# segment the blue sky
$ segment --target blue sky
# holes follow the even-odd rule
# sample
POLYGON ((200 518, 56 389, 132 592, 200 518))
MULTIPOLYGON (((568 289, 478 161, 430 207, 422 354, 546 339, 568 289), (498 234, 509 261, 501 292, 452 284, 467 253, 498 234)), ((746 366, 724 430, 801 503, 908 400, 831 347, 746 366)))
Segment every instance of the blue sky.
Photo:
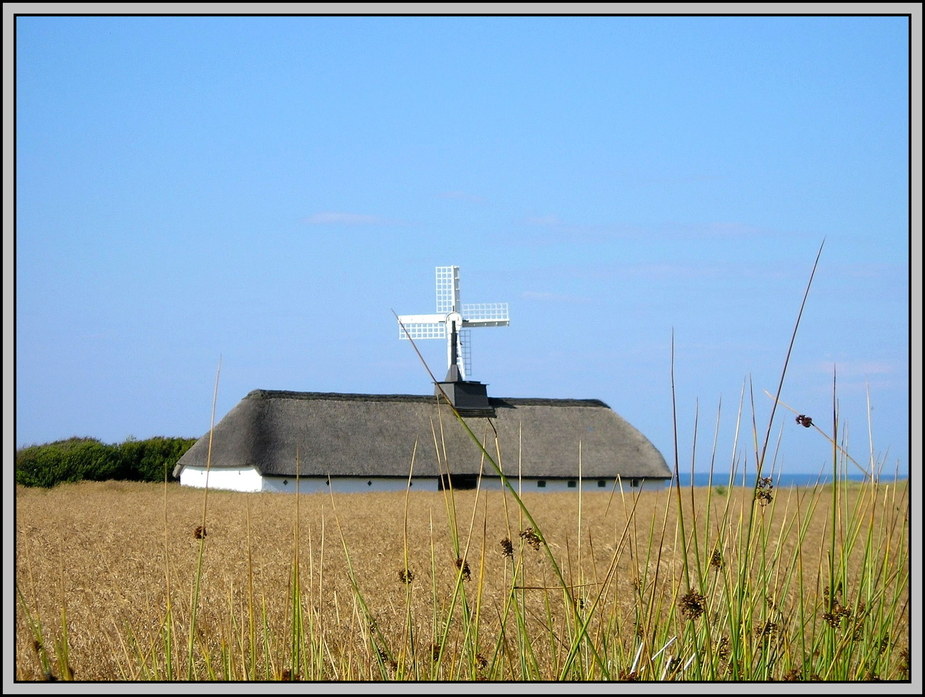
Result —
MULTIPOLYGON (((672 388, 677 407, 680 468, 708 469, 718 422, 716 470, 744 457, 752 468, 752 412, 762 439, 794 324, 816 254, 825 241, 782 391, 782 400, 833 434, 833 383, 840 431, 855 459, 906 471, 909 445, 909 20, 890 16, 794 17, 19 17, 16 23, 15 440, 18 447, 81 435, 112 442, 160 435, 198 437, 208 430, 218 366, 217 421, 252 389, 429 394, 433 386, 408 342, 399 341, 394 314, 434 312, 434 266, 459 265, 463 302, 509 302, 510 327, 472 330, 472 378, 486 382, 493 397, 600 398, 644 433, 673 462, 672 388), (745 398, 737 454, 732 455, 742 392, 745 398)), ((814 473, 831 466, 831 446, 822 434, 797 426, 790 411, 780 408, 772 431, 778 470, 814 473)), ((418 344, 437 376, 446 372, 444 343, 418 344)))

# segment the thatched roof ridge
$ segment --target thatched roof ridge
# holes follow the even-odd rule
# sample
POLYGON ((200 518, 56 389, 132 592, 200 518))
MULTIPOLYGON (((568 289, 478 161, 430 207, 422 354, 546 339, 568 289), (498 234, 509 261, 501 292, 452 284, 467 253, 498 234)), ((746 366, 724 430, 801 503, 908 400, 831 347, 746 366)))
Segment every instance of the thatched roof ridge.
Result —
MULTIPOLYGON (((267 476, 305 476, 407 477, 413 463, 414 476, 436 476, 449 470, 455 474, 476 474, 483 462, 482 454, 447 406, 432 395, 381 395, 253 390, 213 428, 210 467, 217 468, 254 467, 267 476)), ((516 476, 519 463, 522 477, 577 477, 580 461, 583 477, 670 477, 670 472, 660 452, 638 431, 600 400, 508 398, 489 398, 496 415, 490 419, 483 416, 465 417, 466 423, 510 476, 516 476)), ((205 435, 180 459, 178 465, 205 466, 209 456, 209 437, 205 435)), ((493 474, 489 464, 485 463, 485 475, 493 474)))
MULTIPOLYGON (((256 389, 246 394, 245 399, 274 399, 278 398, 287 399, 378 402, 408 402, 419 403, 423 402, 433 404, 437 401, 435 396, 404 394, 375 394, 353 393, 319 392, 302 392, 279 390, 256 389)), ((516 398, 490 398, 489 403, 495 407, 530 405, 580 406, 609 408, 607 404, 598 399, 516 398)))

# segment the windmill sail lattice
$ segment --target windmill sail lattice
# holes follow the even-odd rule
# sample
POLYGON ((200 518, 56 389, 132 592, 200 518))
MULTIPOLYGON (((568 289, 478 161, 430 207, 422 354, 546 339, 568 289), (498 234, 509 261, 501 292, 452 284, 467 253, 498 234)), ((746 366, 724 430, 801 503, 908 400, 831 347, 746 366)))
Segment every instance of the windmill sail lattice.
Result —
POLYGON ((489 303, 461 304, 460 299, 458 266, 436 266, 436 314, 404 315, 398 317, 400 339, 447 339, 448 380, 466 380, 471 371, 471 356, 469 342, 469 330, 474 327, 488 327, 509 326, 508 303, 489 303))

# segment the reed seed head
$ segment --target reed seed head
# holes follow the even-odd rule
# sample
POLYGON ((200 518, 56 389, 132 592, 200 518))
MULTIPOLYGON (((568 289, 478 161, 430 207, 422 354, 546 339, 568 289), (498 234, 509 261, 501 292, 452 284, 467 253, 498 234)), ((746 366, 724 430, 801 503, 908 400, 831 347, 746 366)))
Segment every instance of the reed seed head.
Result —
POLYGON ((833 628, 840 628, 842 619, 846 619, 850 618, 852 613, 850 608, 840 605, 836 600, 831 611, 823 613, 822 619, 833 628))
POLYGON ((377 653, 379 658, 385 665, 388 669, 392 671, 396 670, 398 666, 397 662, 382 648, 377 648, 377 653))
POLYGON ((666 668, 667 673, 672 674, 677 672, 681 667, 682 663, 682 659, 677 656, 673 657, 669 657, 667 661, 666 668))
POLYGON ((698 618, 705 610, 705 596, 692 590, 682 596, 679 602, 682 612, 688 619, 692 621, 698 618))
POLYGON ((457 569, 461 570, 464 580, 469 581, 471 577, 470 568, 468 564, 465 560, 461 558, 456 558, 455 565, 457 569))
POLYGON ((526 541, 534 550, 539 550, 541 543, 541 539, 531 526, 520 532, 520 537, 526 541))
POLYGON ((716 653, 721 660, 727 660, 730 654, 729 640, 728 636, 723 635, 720 639, 717 646, 716 653))
POLYGON ((763 506, 764 506, 772 502, 773 498, 772 492, 773 488, 773 481, 771 477, 762 477, 764 478, 759 478, 755 493, 755 499, 763 506))
POLYGON ((852 612, 850 608, 842 604, 839 597, 842 591, 842 584, 838 583, 833 592, 828 585, 824 589, 824 593, 825 601, 829 609, 821 615, 824 621, 833 628, 839 628, 841 624, 842 619, 847 619, 852 616, 852 612))

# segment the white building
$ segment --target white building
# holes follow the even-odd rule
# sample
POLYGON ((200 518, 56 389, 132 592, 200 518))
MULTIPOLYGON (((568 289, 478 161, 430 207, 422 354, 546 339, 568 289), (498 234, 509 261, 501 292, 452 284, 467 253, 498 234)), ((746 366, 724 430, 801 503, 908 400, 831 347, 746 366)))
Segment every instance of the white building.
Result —
POLYGON ((435 396, 352 394, 252 390, 212 430, 193 445, 179 460, 173 472, 183 485, 246 492, 280 491, 319 492, 403 491, 410 485, 413 490, 502 488, 501 478, 473 439, 474 435, 518 491, 610 490, 616 486, 628 490, 666 486, 672 475, 663 457, 646 437, 599 400, 487 398, 483 384, 459 380, 440 383, 435 396), (455 417, 458 410, 465 425, 455 417))

